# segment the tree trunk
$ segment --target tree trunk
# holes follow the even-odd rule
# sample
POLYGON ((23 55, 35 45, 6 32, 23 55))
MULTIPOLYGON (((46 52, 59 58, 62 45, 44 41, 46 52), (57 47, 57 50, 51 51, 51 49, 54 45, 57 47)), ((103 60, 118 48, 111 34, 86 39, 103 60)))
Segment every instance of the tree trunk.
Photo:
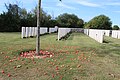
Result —
POLYGON ((40 22, 41 16, 40 18, 41 5, 41 0, 38 0, 38 4, 37 13, 37 32, 36 45, 36 55, 39 55, 40 49, 40 22))

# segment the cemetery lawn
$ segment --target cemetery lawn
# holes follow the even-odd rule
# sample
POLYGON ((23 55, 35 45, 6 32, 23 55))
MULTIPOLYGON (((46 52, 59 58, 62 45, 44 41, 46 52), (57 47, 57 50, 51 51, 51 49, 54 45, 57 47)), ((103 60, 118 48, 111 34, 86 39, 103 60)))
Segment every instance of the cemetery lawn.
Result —
POLYGON ((39 37, 41 38, 40 43, 41 41, 41 49, 50 51, 54 53, 54 57, 50 58, 38 59, 27 59, 19 57, 19 53, 22 51, 29 50, 35 50, 36 38, 31 38, 21 39, 20 37, 20 33, 0 33, 0 80, 120 80, 120 40, 118 39, 113 38, 109 37, 105 37, 105 43, 101 44, 81 33, 72 33, 68 39, 66 40, 57 41, 57 33, 49 34, 39 37))

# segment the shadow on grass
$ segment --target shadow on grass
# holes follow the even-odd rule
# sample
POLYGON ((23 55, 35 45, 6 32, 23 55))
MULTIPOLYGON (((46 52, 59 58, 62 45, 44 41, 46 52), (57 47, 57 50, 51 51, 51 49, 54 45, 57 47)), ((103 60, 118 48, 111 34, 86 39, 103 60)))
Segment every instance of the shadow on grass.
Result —
POLYGON ((103 43, 109 43, 109 41, 105 41, 104 39, 103 43))
POLYGON ((73 40, 74 36, 74 34, 70 34, 70 36, 66 39, 69 40, 73 40))
POLYGON ((108 40, 104 40, 103 43, 113 43, 113 42, 108 40))
MULTIPOLYGON (((81 36, 79 35, 84 36, 84 34, 73 34, 72 32, 70 33, 69 33, 67 38, 65 39, 68 40, 73 40, 74 38, 74 36, 81 36)), ((77 31, 76 33, 78 33, 77 31)), ((75 33, 75 32, 74 31, 74 33, 75 33)))
POLYGON ((64 40, 73 40, 73 38, 71 36, 72 35, 72 32, 68 33, 63 37, 60 40, 63 40, 64 41, 64 40), (71 37, 71 38, 70 37, 71 37))

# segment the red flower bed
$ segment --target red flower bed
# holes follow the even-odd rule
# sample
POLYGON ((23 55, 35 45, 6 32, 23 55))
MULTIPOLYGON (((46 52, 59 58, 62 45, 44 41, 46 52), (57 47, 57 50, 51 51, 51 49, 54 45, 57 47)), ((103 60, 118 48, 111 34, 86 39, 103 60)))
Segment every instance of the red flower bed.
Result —
POLYGON ((36 51, 34 50, 30 50, 32 51, 21 52, 20 55, 21 57, 28 58, 42 58, 53 57, 53 55, 54 53, 44 50, 40 50, 39 55, 36 55, 36 51))

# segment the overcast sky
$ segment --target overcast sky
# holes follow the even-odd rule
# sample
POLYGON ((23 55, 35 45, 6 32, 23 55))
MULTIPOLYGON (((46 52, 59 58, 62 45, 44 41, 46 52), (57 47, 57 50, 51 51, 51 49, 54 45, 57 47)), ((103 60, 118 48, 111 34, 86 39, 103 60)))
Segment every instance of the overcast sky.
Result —
MULTIPOLYGON (((95 16, 99 16, 97 15, 103 14, 109 17, 113 23, 114 24, 116 24, 120 26, 120 0, 62 0, 62 2, 61 2, 58 0, 42 0, 42 7, 44 11, 51 15, 53 16, 51 17, 55 17, 63 13, 68 13, 77 15, 78 17, 83 19, 84 21, 88 21, 94 17, 95 16)), ((16 2, 18 3, 20 7, 25 8, 29 11, 34 8, 37 4, 37 1, 39 0, 1 0, 0 3, 0 12, 1 12, 6 10, 4 4, 5 3, 16 3, 16 2)))

